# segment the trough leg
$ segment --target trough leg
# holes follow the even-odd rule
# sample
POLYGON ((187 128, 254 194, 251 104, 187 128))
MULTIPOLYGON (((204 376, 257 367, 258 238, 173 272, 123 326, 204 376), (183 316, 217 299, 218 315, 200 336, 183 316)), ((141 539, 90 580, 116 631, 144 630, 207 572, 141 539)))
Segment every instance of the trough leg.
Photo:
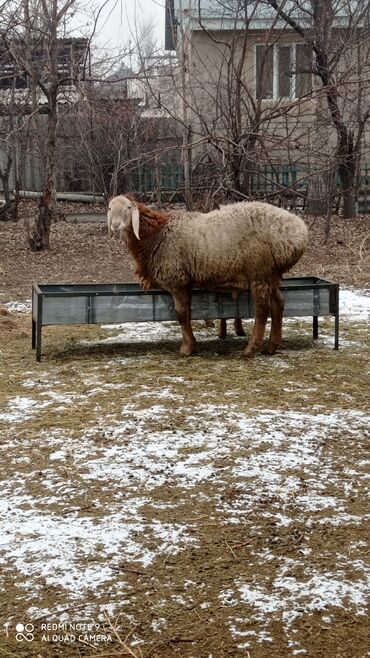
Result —
POLYGON ((36 355, 36 361, 39 362, 41 361, 41 353, 42 333, 42 329, 43 307, 43 296, 41 295, 38 299, 36 317, 35 337, 36 355))
POLYGON ((318 339, 318 316, 314 315, 313 318, 313 337, 314 339, 318 339))
POLYGON ((194 351, 196 342, 191 325, 191 294, 187 291, 177 291, 172 293, 174 301, 177 317, 181 327, 183 342, 180 349, 180 355, 191 355, 194 351))
POLYGON ((35 349, 36 345, 36 323, 34 319, 32 317, 32 349, 35 349))
POLYGON ((338 350, 339 348, 339 312, 337 309, 335 316, 335 333, 334 346, 334 350, 338 350))
POLYGON ((273 291, 271 298, 271 327, 267 351, 268 351, 268 354, 274 354, 277 348, 281 345, 282 339, 282 324, 285 301, 279 289, 278 288, 273 291))
POLYGON ((39 362, 41 361, 42 338, 42 327, 41 323, 38 323, 36 329, 36 361, 39 362))

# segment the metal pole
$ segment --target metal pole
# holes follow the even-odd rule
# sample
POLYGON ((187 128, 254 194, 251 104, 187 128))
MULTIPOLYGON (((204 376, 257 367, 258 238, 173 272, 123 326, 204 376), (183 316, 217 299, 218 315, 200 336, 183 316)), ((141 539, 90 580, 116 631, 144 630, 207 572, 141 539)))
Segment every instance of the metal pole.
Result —
POLYGON ((36 331, 36 361, 39 362, 41 361, 41 356, 42 334, 42 295, 39 295, 38 298, 37 310, 36 331))
POLYGON ((334 349, 337 350, 339 349, 339 285, 337 285, 335 289, 335 334, 334 349))
POLYGON ((189 53, 190 43, 189 39, 188 18, 184 22, 184 11, 182 5, 182 1, 180 0, 179 5, 180 31, 181 37, 180 63, 181 71, 181 85, 182 107, 182 119, 183 123, 182 136, 182 158, 184 169, 185 198, 187 210, 192 210, 191 175, 189 140, 191 130, 188 115, 187 93, 188 87, 189 65, 189 53))

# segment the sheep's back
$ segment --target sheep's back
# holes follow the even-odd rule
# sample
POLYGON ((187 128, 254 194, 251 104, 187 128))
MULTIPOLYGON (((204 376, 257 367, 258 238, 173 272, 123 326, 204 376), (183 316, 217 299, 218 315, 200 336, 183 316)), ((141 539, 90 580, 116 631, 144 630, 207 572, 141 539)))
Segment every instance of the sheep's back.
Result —
POLYGON ((180 286, 189 279, 193 285, 214 284, 241 287, 245 287, 254 279, 267 279, 275 273, 281 274, 294 265, 303 253, 307 239, 307 228, 302 219, 285 210, 259 202, 243 202, 229 205, 206 214, 185 213, 172 219, 165 228, 160 250, 155 259, 156 267, 155 275, 160 286, 167 287, 169 282, 177 280, 180 286))

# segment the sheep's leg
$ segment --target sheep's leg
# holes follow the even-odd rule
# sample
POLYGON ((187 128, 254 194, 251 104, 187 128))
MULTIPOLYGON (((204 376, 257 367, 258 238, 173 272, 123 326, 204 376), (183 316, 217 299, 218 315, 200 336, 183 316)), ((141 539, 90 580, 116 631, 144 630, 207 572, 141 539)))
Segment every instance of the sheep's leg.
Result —
POLYGON ((191 294, 187 291, 176 291, 173 296, 177 317, 181 327, 183 341, 180 350, 180 355, 191 355, 194 350, 196 341, 191 326, 191 294))
POLYGON ((256 307, 255 318, 253 329, 250 339, 246 348, 244 351, 244 356, 248 358, 253 358, 256 351, 262 347, 266 325, 270 309, 270 299, 271 291, 266 289, 262 286, 252 286, 252 293, 256 307))
POLYGON ((227 322, 225 318, 219 320, 218 333, 218 337, 221 339, 225 339, 227 335, 227 322))
POLYGON ((235 332, 237 336, 244 336, 246 335, 245 331, 243 327, 242 320, 239 318, 235 318, 234 323, 235 332))
POLYGON ((271 298, 271 328, 267 350, 269 354, 274 354, 277 348, 281 345, 282 339, 282 324, 285 301, 279 289, 278 288, 273 291, 271 298))
MULTIPOLYGON (((219 322, 218 336, 221 340, 222 339, 226 338, 227 334, 227 323, 226 319, 221 319, 219 322)), ((235 318, 234 320, 234 324, 235 332, 237 336, 244 336, 246 335, 242 324, 242 320, 239 318, 235 318)))

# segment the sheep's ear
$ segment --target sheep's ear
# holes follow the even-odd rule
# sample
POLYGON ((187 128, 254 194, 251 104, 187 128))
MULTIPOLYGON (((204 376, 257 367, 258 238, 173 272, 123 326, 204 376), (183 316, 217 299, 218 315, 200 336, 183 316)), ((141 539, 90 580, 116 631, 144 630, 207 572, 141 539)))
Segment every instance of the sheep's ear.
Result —
POLYGON ((132 228, 135 235, 138 240, 140 240, 139 233, 139 211, 138 209, 135 205, 132 210, 132 228))

